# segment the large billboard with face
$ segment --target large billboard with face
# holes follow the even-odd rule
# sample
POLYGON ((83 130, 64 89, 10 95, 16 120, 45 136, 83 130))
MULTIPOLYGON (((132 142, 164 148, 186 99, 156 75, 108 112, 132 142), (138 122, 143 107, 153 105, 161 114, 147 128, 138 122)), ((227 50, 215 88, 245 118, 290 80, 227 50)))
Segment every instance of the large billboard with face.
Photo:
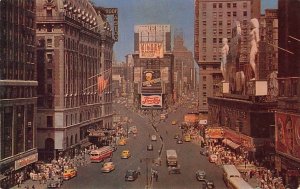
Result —
POLYGON ((141 108, 162 108, 162 95, 160 94, 141 94, 141 108))
POLYGON ((142 80, 141 89, 142 93, 152 93, 158 94, 162 92, 161 74, 160 70, 158 69, 144 69, 142 73, 142 80))
POLYGON ((287 155, 290 156, 300 159, 300 115, 283 113, 281 112, 276 112, 275 117, 275 147, 276 151, 287 155))

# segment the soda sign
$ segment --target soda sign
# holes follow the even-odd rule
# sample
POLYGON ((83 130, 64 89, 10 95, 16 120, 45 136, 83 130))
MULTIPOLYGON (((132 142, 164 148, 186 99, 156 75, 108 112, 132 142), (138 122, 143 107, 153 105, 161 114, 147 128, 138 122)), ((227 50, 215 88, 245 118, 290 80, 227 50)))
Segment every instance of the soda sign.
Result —
POLYGON ((162 106, 162 95, 160 94, 141 94, 141 107, 144 108, 161 108, 162 106))

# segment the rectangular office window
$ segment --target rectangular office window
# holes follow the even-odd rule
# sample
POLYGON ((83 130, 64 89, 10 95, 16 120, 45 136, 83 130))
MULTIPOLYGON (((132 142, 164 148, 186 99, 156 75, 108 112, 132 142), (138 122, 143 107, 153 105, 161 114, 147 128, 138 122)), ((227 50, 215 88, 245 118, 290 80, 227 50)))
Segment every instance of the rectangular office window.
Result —
POLYGON ((202 87, 204 89, 206 89, 206 84, 203 84, 202 87))
POLYGON ((227 8, 231 8, 231 3, 227 3, 227 8))
POLYGON ((47 116, 47 127, 53 127, 53 117, 51 116, 47 116))
POLYGON ((235 11, 233 11, 233 17, 236 17, 237 16, 237 12, 235 11))
POLYGON ((47 47, 52 47, 52 39, 47 39, 47 47))
POLYGON ((201 77, 203 78, 203 81, 206 81, 207 77, 206 79, 206 76, 201 77))
POLYGON ((52 79, 52 69, 47 69, 47 77, 48 79, 52 79))
POLYGON ((217 4, 215 3, 213 3, 213 8, 217 8, 217 4))
POLYGON ((219 8, 222 8, 222 3, 219 3, 219 8))
POLYGON ((219 16, 220 18, 223 17, 223 12, 219 12, 219 16))
POLYGON ((236 8, 237 7, 237 3, 233 3, 233 8, 236 8))
POLYGON ((231 12, 227 12, 227 17, 231 17, 231 12))
POLYGON ((243 11, 243 16, 246 17, 247 15, 247 11, 243 11))
POLYGON ((243 2, 243 8, 247 8, 247 2, 243 2))

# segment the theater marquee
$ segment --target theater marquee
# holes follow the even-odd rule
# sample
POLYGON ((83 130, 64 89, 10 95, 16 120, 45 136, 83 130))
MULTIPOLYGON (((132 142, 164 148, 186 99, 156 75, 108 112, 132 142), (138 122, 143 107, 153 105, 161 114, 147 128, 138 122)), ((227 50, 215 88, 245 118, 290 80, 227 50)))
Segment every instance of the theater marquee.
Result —
POLYGON ((141 94, 141 108, 162 108, 162 95, 160 94, 141 94))

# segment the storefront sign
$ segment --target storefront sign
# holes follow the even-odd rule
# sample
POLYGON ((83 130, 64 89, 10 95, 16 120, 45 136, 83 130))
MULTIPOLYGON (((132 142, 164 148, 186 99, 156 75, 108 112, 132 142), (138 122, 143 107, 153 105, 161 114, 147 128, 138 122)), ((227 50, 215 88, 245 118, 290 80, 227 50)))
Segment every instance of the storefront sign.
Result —
POLYGON ((160 94, 141 94, 141 108, 161 108, 162 106, 162 95, 160 94))
POLYGON ((197 113, 187 113, 189 114, 185 114, 184 117, 184 121, 187 123, 198 123, 199 121, 199 114, 197 113))
POLYGON ((300 116, 294 114, 290 114, 278 112, 276 112, 275 117, 275 147, 276 151, 286 154, 286 155, 294 157, 299 159, 300 157, 300 116))
POLYGON ((29 156, 23 158, 16 161, 15 162, 15 170, 17 170, 21 168, 31 164, 37 161, 38 161, 38 153, 34 153, 36 154, 33 154, 29 156))

